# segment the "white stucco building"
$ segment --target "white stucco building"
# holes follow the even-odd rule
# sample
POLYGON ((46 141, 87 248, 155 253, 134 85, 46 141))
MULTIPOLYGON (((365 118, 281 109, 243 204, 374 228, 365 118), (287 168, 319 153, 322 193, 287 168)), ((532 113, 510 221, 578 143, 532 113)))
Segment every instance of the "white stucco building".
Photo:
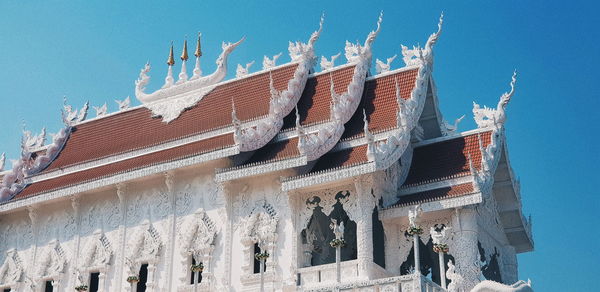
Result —
POLYGON ((473 112, 478 128, 461 133, 441 117, 433 74, 435 45, 442 31, 442 18, 437 31, 428 38, 424 47, 402 48, 403 67, 391 69, 394 57, 373 62, 372 49, 381 25, 381 16, 374 31, 368 33, 363 44, 345 43, 346 64, 335 65, 336 57, 317 59, 314 45, 319 38, 323 22, 306 43, 289 43, 289 62, 277 65, 278 56, 263 58, 263 68, 249 74, 252 64, 238 65, 236 77, 226 81, 227 58, 243 41, 224 43, 214 73, 203 76, 200 64, 202 54, 198 38, 193 75, 187 76, 187 43, 182 54, 181 71, 175 78, 173 48, 168 61, 169 70, 163 87, 152 93, 145 92, 151 66, 142 68, 134 90, 141 106, 129 107, 129 100, 119 101, 120 111, 108 114, 105 107, 95 107, 97 117, 86 119, 88 104, 79 110, 66 105, 63 112, 64 128, 46 144, 45 131, 38 135, 24 133, 21 159, 0 174, 0 291, 197 291, 261 291, 261 278, 266 291, 472 291, 531 291, 529 285, 520 281, 515 289, 483 279, 509 284, 518 281, 516 254, 533 250, 530 222, 522 214, 519 185, 511 168, 505 134, 506 106, 514 95, 516 74, 495 108, 474 106, 473 112), (340 244, 340 279, 337 279, 336 244, 340 244), (441 280, 441 269, 448 269, 446 282, 441 280), (260 258, 265 259, 262 276, 260 258))

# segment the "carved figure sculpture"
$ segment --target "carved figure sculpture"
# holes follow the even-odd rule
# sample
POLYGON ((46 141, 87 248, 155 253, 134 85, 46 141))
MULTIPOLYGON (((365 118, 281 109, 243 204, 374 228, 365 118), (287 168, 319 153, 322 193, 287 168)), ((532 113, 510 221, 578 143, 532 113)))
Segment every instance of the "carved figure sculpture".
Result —
POLYGON ((107 111, 107 105, 105 102, 104 105, 99 107, 95 106, 93 106, 93 107, 96 112, 96 116, 99 117, 105 115, 106 115, 107 111))
POLYGON ((120 111, 128 109, 130 106, 130 98, 129 96, 123 100, 116 100, 114 101, 118 104, 119 110, 120 111))
POLYGON ((385 63, 382 61, 378 59, 376 59, 376 74, 379 74, 384 73, 390 71, 391 65, 391 64, 397 56, 398 55, 394 55, 386 60, 387 62, 385 63))
POLYGON ((329 60, 324 56, 321 57, 321 60, 320 65, 322 70, 327 70, 333 68, 335 65, 335 60, 342 54, 340 53, 337 54, 330 57, 332 58, 329 60))
POLYGON ((506 106, 513 96, 515 91, 515 86, 517 73, 516 70, 513 74, 512 79, 510 83, 511 88, 509 92, 504 93, 501 97, 499 101, 496 109, 489 108, 485 106, 482 109, 477 103, 473 102, 473 110, 474 118, 478 128, 483 128, 492 126, 501 125, 505 122, 506 118, 505 110, 506 106))
POLYGON ((243 66, 240 64, 237 65, 236 74, 236 78, 244 77, 244 76, 248 75, 249 69, 255 62, 256 61, 252 61, 243 66))
POLYGON ((276 66, 276 62, 278 58, 283 54, 281 53, 275 55, 270 59, 266 56, 264 56, 263 61, 263 70, 266 70, 272 68, 276 66))
POLYGON ((422 212, 422 208, 421 208, 420 204, 418 204, 411 210, 409 210, 408 215, 409 223, 411 227, 417 227, 417 222, 418 224, 419 217, 422 212))
POLYGON ((333 231, 334 234, 336 239, 342 239, 344 234, 344 222, 342 221, 338 223, 339 220, 336 220, 332 219, 332 222, 330 226, 333 231))
POLYGON ((452 261, 453 260, 449 260, 448 264, 448 268, 446 272, 446 275, 447 279, 451 281, 447 289, 448 292, 467 292, 460 288, 462 287, 464 282, 464 278, 459 274, 455 272, 455 266, 452 261))
POLYGON ((87 111, 89 107, 89 102, 86 102, 82 108, 78 110, 77 109, 73 109, 72 106, 67 104, 67 101, 65 96, 63 99, 63 108, 62 115, 63 123, 68 126, 71 126, 82 121, 86 118, 87 114, 87 111))

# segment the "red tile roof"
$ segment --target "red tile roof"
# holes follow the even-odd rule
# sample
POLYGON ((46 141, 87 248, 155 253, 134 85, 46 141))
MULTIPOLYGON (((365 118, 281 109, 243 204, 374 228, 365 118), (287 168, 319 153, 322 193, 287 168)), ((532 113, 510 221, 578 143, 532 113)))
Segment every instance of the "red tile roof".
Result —
POLYGON ((391 206, 393 207, 398 207, 417 204, 440 200, 450 198, 457 197, 474 193, 473 185, 470 183, 465 183, 463 184, 457 185, 421 192, 408 195, 400 196, 399 200, 396 203, 391 206))
MULTIPOLYGON (((474 166, 479 169, 481 166, 481 153, 479 149, 478 134, 470 134, 472 135, 458 137, 436 143, 425 145, 414 149, 412 162, 410 170, 404 185, 406 186, 442 180, 444 179, 469 175, 470 173, 468 158, 470 154, 474 166)), ((480 134, 483 146, 485 147, 491 142, 491 130, 480 134)))
MULTIPOLYGON (((148 147, 188 136, 231 125, 231 102, 233 97, 235 104, 238 118, 242 120, 248 120, 268 114, 270 97, 269 80, 269 73, 263 73, 258 75, 221 85, 217 87, 203 98, 196 106, 184 112, 175 120, 167 124, 162 122, 161 118, 152 117, 152 113, 147 109, 142 107, 77 125, 57 159, 45 170, 48 171, 127 152, 133 150, 148 147)), ((271 71, 275 88, 281 90, 287 88, 287 83, 292 77, 298 64, 294 64, 271 71)))
POLYGON ((220 136, 153 153, 121 161, 98 167, 34 183, 28 186, 16 196, 13 200, 23 199, 37 194, 47 192, 61 188, 79 184, 109 176, 134 170, 152 165, 176 160, 232 146, 234 145, 233 134, 227 134, 220 136))
POLYGON ((351 119, 345 126, 346 129, 343 135, 342 139, 356 136, 363 136, 363 109, 365 109, 369 125, 369 130, 374 133, 396 127, 396 113, 398 109, 396 98, 396 92, 395 81, 397 78, 400 89, 400 96, 404 99, 409 99, 412 91, 415 85, 415 80, 419 69, 413 69, 411 70, 403 71, 383 77, 370 80, 366 82, 361 103, 359 107, 351 119))
POLYGON ((313 173, 321 171, 331 170, 342 167, 347 167, 368 162, 368 159, 366 155, 367 149, 367 145, 363 145, 335 152, 330 152, 324 155, 320 158, 312 169, 309 173, 313 173))
POLYGON ((265 146, 259 149, 253 154, 251 158, 242 165, 247 165, 253 163, 257 163, 266 162, 274 160, 279 160, 288 158, 301 156, 297 147, 298 142, 298 138, 296 137, 291 139, 268 144, 265 146))
MULTIPOLYGON (((300 122, 303 126, 325 122, 329 120, 330 116, 330 104, 332 100, 330 90, 331 82, 331 78, 333 78, 335 92, 340 93, 345 92, 352 78, 354 72, 355 66, 349 66, 328 73, 322 74, 309 78, 302 95, 297 105, 300 117, 300 122)), ((283 130, 288 129, 295 128, 295 111, 292 111, 284 120, 283 130)))

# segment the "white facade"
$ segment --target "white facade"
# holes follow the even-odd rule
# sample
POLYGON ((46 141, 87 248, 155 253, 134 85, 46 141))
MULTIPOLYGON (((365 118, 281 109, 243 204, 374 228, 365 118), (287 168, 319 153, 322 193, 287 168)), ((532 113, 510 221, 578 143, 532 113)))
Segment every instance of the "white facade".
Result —
MULTIPOLYGON (((236 146, 194 156, 155 164, 46 192, 39 195, 0 203, 0 288, 12 291, 47 291, 46 285, 52 285, 52 291, 74 291, 77 286, 91 286, 92 276, 98 279, 97 291, 137 291, 136 285, 127 281, 133 275, 145 283, 145 291, 260 291, 262 278, 265 291, 337 291, 341 290, 382 291, 532 291, 528 284, 520 282, 513 288, 483 279, 514 283, 518 280, 516 253, 533 249, 529 223, 522 215, 519 186, 509 164, 504 133, 505 107, 514 93, 514 76, 510 92, 502 96, 496 109, 474 107, 474 113, 479 129, 457 134, 455 126, 444 125, 437 104, 437 93, 432 77, 433 47, 441 31, 441 23, 438 31, 430 37, 425 48, 402 49, 407 69, 417 69, 414 88, 406 102, 401 97, 396 79, 397 128, 371 135, 365 113, 365 136, 358 139, 339 142, 346 124, 358 109, 365 81, 404 71, 390 71, 391 58, 385 63, 377 60, 377 75, 366 78, 371 61, 371 44, 379 32, 380 18, 376 30, 370 33, 364 45, 346 44, 346 56, 350 64, 356 66, 353 79, 344 93, 332 91, 334 101, 345 99, 350 102, 332 105, 332 117, 329 123, 305 129, 296 121, 300 158, 255 165, 239 170, 234 155, 257 150, 274 139, 285 139, 289 133, 277 134, 302 93, 315 59, 313 45, 321 30, 314 33, 308 43, 290 44, 290 57, 299 65, 287 89, 278 93, 270 83, 271 94, 278 96, 280 104, 273 102, 264 121, 240 123, 233 108, 233 126, 201 135, 234 133, 236 146), (404 186, 415 149, 467 136, 480 138, 481 168, 470 165, 470 175, 404 186), (358 146, 367 145, 367 163, 306 176, 302 168, 329 152, 358 146), (405 196, 458 185, 468 185, 474 190, 464 194, 397 205, 396 200, 405 196), (336 282, 337 268, 329 243, 335 236, 329 225, 332 218, 346 223, 342 232, 346 244, 341 250, 341 282, 336 282), (441 266, 431 247, 447 244, 449 252, 441 266), (268 253, 264 275, 256 271, 256 252, 268 253), (203 263, 202 282, 194 281, 191 270, 192 264, 203 263), (447 269, 448 287, 439 280, 441 268, 447 269), (427 276, 420 276, 414 261, 415 252, 419 255, 420 268, 427 276), (418 227, 423 232, 417 237, 409 236, 407 230, 418 227), (491 142, 484 148, 481 138, 489 134, 491 142)), ((240 42, 224 45, 216 73, 202 78, 198 57, 193 76, 188 80, 184 63, 179 81, 173 81, 171 63, 163 89, 151 94, 144 93, 149 65, 144 68, 136 85, 136 94, 146 107, 169 123, 215 88, 225 76, 227 56, 240 42)), ((94 167, 94 163, 108 165, 140 155, 192 142, 187 140, 138 150, 51 173, 37 173, 55 159, 64 145, 71 129, 84 121, 87 104, 82 112, 66 108, 65 130, 55 137, 44 159, 25 171, 25 179, 12 178, 16 171, 2 173, 5 181, 13 179, 15 183, 3 189, 2 196, 13 196, 29 184, 94 167)), ((335 69, 334 58, 320 62, 325 73, 335 69)), ((265 58, 263 70, 274 70, 276 57, 265 58)), ((238 70, 237 80, 248 77, 248 65, 238 70)), ((34 148, 43 145, 28 134, 34 148)), ((98 108, 99 119, 106 116, 106 109, 98 108)), ((128 101, 122 101, 122 111, 127 111, 128 101)))

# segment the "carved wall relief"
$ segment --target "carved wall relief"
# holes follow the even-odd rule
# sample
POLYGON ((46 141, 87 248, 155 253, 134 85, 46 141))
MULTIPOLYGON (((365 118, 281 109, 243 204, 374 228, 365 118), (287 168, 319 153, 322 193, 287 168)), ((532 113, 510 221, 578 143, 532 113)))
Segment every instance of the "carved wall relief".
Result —
POLYGON ((249 215, 242 219, 240 234, 244 252, 244 262, 242 268, 242 281, 251 279, 254 273, 255 245, 257 245, 261 252, 266 252, 270 255, 266 262, 265 274, 272 279, 276 274, 275 268, 277 264, 277 259, 274 254, 275 248, 275 244, 277 240, 277 228, 279 217, 272 205, 264 201, 257 201, 255 206, 251 211, 249 215))
POLYGON ((190 217, 185 220, 179 234, 182 272, 181 283, 183 289, 190 282, 189 275, 190 267, 192 263, 192 259, 197 264, 202 263, 204 266, 202 287, 206 289, 210 288, 210 284, 214 281, 212 274, 211 264, 212 254, 215 247, 214 244, 217 232, 216 227, 212 220, 206 214, 203 209, 199 209, 190 217))
POLYGON ((24 272, 21 260, 16 249, 11 249, 6 252, 6 258, 4 262, 0 268, 0 288, 12 288, 16 289, 22 281, 22 277, 24 272))

